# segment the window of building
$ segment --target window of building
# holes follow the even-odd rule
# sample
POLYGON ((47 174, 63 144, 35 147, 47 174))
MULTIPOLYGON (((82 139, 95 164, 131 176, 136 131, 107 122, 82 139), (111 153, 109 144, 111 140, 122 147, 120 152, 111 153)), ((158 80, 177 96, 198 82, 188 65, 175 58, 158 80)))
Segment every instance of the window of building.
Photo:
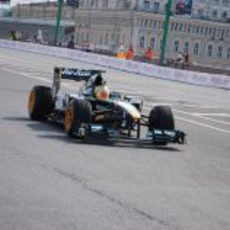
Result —
POLYGON ((153 7, 154 12, 158 12, 160 7, 160 3, 158 2, 154 2, 153 7))
POLYGON ((221 46, 219 46, 217 50, 217 58, 221 58, 222 57, 223 47, 221 46))
POLYGON ((157 24, 157 21, 154 21, 153 26, 153 28, 156 28, 157 24))
POLYGON ((211 29, 213 28, 209 28, 209 35, 211 35, 213 30, 211 29))
POLYGON ((230 1, 228 0, 223 0, 223 5, 225 6, 229 6, 230 4, 229 5, 230 1))
POLYGON ((184 53, 189 53, 189 42, 185 42, 184 45, 184 53))
POLYGON ((162 24, 163 24, 160 20, 158 24, 158 29, 161 29, 162 28, 162 24))
POLYGON ((89 41, 89 33, 87 31, 86 36, 86 41, 89 41))
POLYGON ((225 36, 225 29, 222 29, 221 32, 221 37, 220 35, 221 38, 219 39, 223 40, 225 36))
POLYGON ((174 27, 174 23, 172 23, 171 26, 170 30, 173 31, 174 27))
POLYGON ((198 55, 199 53, 199 43, 195 43, 194 46, 194 50, 193 51, 194 55, 198 55))
POLYGON ((183 26, 183 24, 179 24, 179 31, 182 32, 183 26))
POLYGON ((192 26, 190 24, 188 27, 188 33, 192 32, 191 31, 192 26))
POLYGON ((151 18, 149 21, 149 26, 151 29, 153 21, 151 18))
POLYGON ((192 33, 195 33, 196 31, 196 26, 193 26, 192 29, 192 33))
POLYGON ((155 38, 153 36, 150 40, 150 46, 153 50, 155 47, 155 38))
POLYGON ((78 44, 80 39, 79 38, 79 32, 77 32, 76 35, 76 41, 78 44))
POLYGON ((141 19, 140 26, 141 28, 143 26, 144 20, 145 19, 141 19))
POLYGON ((222 14, 222 18, 225 19, 227 19, 228 15, 227 12, 223 12, 222 14))
POLYGON ((200 27, 200 34, 203 35, 204 33, 204 27, 200 27))
POLYGON ((145 21, 144 26, 147 27, 148 25, 148 19, 145 19, 145 21))
POLYGON ((178 23, 175 23, 175 25, 174 30, 177 31, 178 29, 178 23))
POLYGON ((139 44, 141 48, 144 48, 145 46, 145 38, 146 37, 142 36, 140 38, 140 43, 139 44))
POLYGON ((208 27, 206 27, 205 30, 205 36, 207 36, 208 32, 208 27))
POLYGON ((230 59, 230 46, 227 51, 227 59, 230 59))
POLYGON ((213 10, 212 13, 212 18, 216 19, 218 15, 218 14, 217 10, 213 10))
POLYGON ((174 52, 177 52, 175 53, 179 52, 179 41, 177 39, 174 43, 174 52))
POLYGON ((204 13, 204 10, 202 9, 198 9, 198 13, 197 11, 198 15, 198 16, 202 17, 204 13))
POLYGON ((120 42, 120 34, 117 34, 116 43, 119 44, 120 42))
POLYGON ((105 35, 104 44, 107 45, 108 43, 109 34, 107 32, 105 35))
POLYGON ((81 35, 81 41, 84 41, 84 32, 82 32, 81 35))
POLYGON ((112 33, 111 36, 111 41, 114 42, 115 40, 115 33, 112 33))
POLYGON ((103 4, 102 7, 104 8, 108 8, 108 0, 103 0, 103 4))
POLYGON ((99 43, 102 44, 103 42, 103 35, 101 33, 100 38, 100 39, 99 43))
POLYGON ((150 9, 150 1, 146 0, 143 2, 143 8, 146 10, 150 9))
POLYGON ((212 57, 213 51, 213 46, 212 45, 208 45, 208 57, 212 57))

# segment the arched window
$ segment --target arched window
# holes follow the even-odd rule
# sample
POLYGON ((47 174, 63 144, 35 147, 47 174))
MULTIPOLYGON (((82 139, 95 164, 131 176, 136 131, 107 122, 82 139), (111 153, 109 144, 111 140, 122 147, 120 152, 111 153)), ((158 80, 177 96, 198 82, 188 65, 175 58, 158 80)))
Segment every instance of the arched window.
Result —
POLYGON ((222 57, 223 47, 221 46, 219 46, 217 50, 217 58, 221 58, 222 57))
POLYGON ((184 53, 189 53, 189 42, 185 42, 184 45, 184 53))
POLYGON ((140 38, 140 43, 139 44, 141 48, 144 48, 145 44, 145 38, 146 37, 142 36, 140 38))
POLYGON ((199 53, 199 43, 195 43, 194 46, 194 52, 193 50, 194 55, 198 55, 199 53))
POLYGON ((227 19, 228 14, 226 13, 228 12, 224 12, 223 11, 222 16, 223 19, 227 19))
POLYGON ((212 18, 215 18, 213 19, 217 18, 218 13, 217 10, 213 10, 212 14, 212 18))
POLYGON ((179 41, 177 39, 174 43, 174 52, 177 52, 175 53, 179 52, 179 41))

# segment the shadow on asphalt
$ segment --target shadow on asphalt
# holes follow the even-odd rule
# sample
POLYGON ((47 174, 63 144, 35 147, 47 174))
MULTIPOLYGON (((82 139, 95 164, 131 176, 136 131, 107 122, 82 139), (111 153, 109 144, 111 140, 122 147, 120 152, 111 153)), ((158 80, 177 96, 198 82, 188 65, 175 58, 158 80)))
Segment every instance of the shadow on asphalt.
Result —
POLYGON ((104 136, 98 135, 90 136, 85 139, 71 138, 65 134, 63 125, 58 124, 50 121, 46 122, 39 122, 30 120, 30 118, 22 117, 5 117, 4 120, 27 123, 26 125, 34 131, 38 131, 47 132, 47 134, 43 134, 39 133, 37 137, 51 139, 73 144, 90 145, 110 147, 125 148, 133 148, 148 149, 165 150, 175 152, 180 152, 181 150, 175 147, 170 146, 159 146, 151 144, 151 141, 140 139, 124 137, 114 138, 108 138, 104 136))

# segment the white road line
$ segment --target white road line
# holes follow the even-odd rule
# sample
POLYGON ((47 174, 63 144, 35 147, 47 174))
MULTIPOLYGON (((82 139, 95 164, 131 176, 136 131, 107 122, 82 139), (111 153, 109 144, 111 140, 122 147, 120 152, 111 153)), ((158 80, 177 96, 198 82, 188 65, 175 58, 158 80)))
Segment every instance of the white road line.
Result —
MULTIPOLYGON (((201 126, 202 127, 208 128, 218 131, 226 133, 228 133, 229 135, 230 131, 230 130, 223 129, 213 126, 200 122, 189 119, 183 118, 179 116, 175 115, 174 116, 174 117, 180 120, 182 120, 186 122, 201 126)), ((186 115, 191 115, 195 116, 193 114, 186 112, 181 111, 179 110, 175 110, 178 112, 180 111, 182 113, 186 115)), ((219 120, 215 121, 216 122, 223 123, 223 124, 226 122, 222 121, 217 121, 219 120)), ((151 108, 149 107, 145 107, 145 111, 147 109, 152 109, 152 106, 151 108)), ((204 118, 204 119, 209 120, 205 118, 204 118)), ((204 117, 200 117, 202 118, 204 117)))
POLYGON ((173 111, 184 114, 192 116, 202 118, 200 119, 211 121, 222 124, 226 125, 230 125, 230 122, 218 120, 213 118, 205 117, 198 115, 196 114, 198 113, 191 113, 182 111, 177 109, 173 109, 173 111))
POLYGON ((211 129, 221 132, 225 133, 230 134, 230 130, 227 130, 219 128, 209 125, 203 123, 188 119, 183 118, 179 116, 175 116, 177 119, 190 123, 200 126, 211 129))
POLYGON ((38 80, 50 83, 52 83, 52 81, 44 78, 32 75, 26 73, 20 72, 13 70, 12 70, 8 68, 3 68, 1 69, 7 72, 13 73, 17 75, 21 75, 25 77, 38 80))
POLYGON ((226 117, 230 117, 230 114, 222 113, 194 113, 194 115, 199 116, 213 116, 226 117))
POLYGON ((184 104, 181 106, 186 107, 192 107, 196 108, 211 109, 217 109, 221 107, 217 106, 205 105, 191 104, 184 104))

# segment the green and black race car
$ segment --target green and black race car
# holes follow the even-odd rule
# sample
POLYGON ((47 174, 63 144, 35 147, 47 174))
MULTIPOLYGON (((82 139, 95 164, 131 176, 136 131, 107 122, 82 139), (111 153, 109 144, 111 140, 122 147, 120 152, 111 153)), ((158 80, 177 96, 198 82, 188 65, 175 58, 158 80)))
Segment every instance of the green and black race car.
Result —
POLYGON ((96 134, 114 138, 125 135, 131 137, 140 138, 141 127, 146 125, 147 129, 146 139, 151 140, 153 144, 164 145, 168 143, 177 143, 181 144, 185 143, 185 132, 175 129, 175 124, 171 108, 168 106, 154 106, 147 116, 142 113, 143 101, 136 98, 121 95, 119 92, 110 92, 105 82, 102 77, 104 71, 100 70, 90 70, 70 68, 61 68, 55 67, 52 87, 42 86, 34 86, 29 95, 28 110, 30 118, 34 120, 45 120, 50 119, 64 125, 66 133, 71 137, 85 138, 88 135, 96 134), (84 83, 77 93, 64 93, 61 89, 61 79, 76 81, 83 81, 84 83))

